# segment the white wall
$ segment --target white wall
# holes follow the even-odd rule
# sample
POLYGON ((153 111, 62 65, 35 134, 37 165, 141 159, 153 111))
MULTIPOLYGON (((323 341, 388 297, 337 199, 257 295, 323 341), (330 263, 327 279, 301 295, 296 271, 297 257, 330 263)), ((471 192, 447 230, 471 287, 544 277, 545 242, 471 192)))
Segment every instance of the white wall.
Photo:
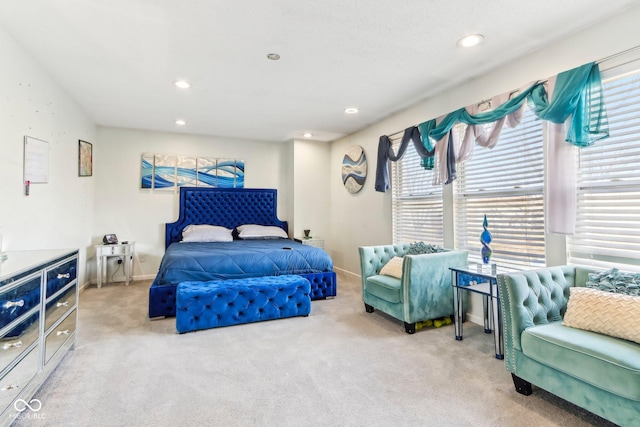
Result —
MULTIPOLYGON (((330 160, 331 228, 330 242, 336 266, 354 273, 359 273, 358 245, 389 244, 392 240, 391 215, 391 192, 379 193, 374 191, 377 149, 379 136, 396 132, 498 94, 512 90, 535 80, 541 80, 558 73, 575 67, 640 45, 640 33, 635 29, 640 21, 640 7, 627 10, 622 14, 562 40, 547 48, 535 52, 498 70, 422 102, 357 133, 332 143, 330 160), (351 195, 345 191, 339 179, 342 157, 351 145, 362 145, 370 165, 367 181, 359 194, 351 195)), ((565 263, 565 250, 557 251, 557 245, 564 245, 564 237, 548 236, 547 264, 552 265, 565 263)), ((452 241, 448 236, 453 236, 453 225, 448 215, 445 222, 448 247, 452 241)), ((445 202, 451 202, 449 186, 445 186, 445 202)))
POLYGON ((3 60, 0 69, 0 115, 2 122, 0 129, 0 199, 2 206, 0 213, 4 249, 9 251, 20 250, 66 248, 80 248, 80 283, 86 282, 86 252, 89 245, 93 222, 95 177, 78 177, 78 139, 93 142, 94 150, 98 147, 96 128, 92 121, 82 110, 32 59, 4 30, 0 28, 0 56, 3 60), (47 184, 32 184, 29 197, 24 195, 23 178, 23 142, 26 135, 49 142, 49 179, 47 184))
POLYGON ((358 246, 388 244, 392 242, 392 230, 391 199, 390 195, 375 192, 374 188, 378 137, 384 133, 380 125, 375 125, 365 130, 345 138, 332 144, 330 158, 330 173, 329 178, 331 202, 330 207, 330 232, 328 241, 335 266, 357 274, 360 272, 358 250, 358 246), (358 144, 363 147, 367 161, 367 178, 363 187, 358 193, 352 194, 347 191, 342 182, 341 171, 343 159, 350 147, 358 144))
POLYGON ((294 202, 293 221, 289 224, 294 237, 304 236, 303 229, 310 229, 312 237, 324 238, 328 235, 329 225, 328 208, 332 202, 330 197, 328 176, 329 172, 330 144, 326 142, 322 142, 303 140, 293 140, 293 164, 290 168, 293 172, 293 196, 294 202))
MULTIPOLYGON (((94 173, 96 177, 96 204, 94 225, 90 232, 92 241, 98 244, 105 233, 115 233, 120 240, 132 240, 136 241, 134 263, 134 278, 152 278, 156 275, 164 249, 165 223, 177 220, 179 194, 172 191, 144 190, 140 188, 140 163, 142 153, 157 153, 195 156, 244 159, 245 163, 245 188, 278 188, 278 217, 288 221, 287 208, 291 202, 291 195, 286 189, 286 180, 289 175, 287 161, 292 144, 260 142, 227 138, 197 136, 173 133, 164 133, 105 127, 98 127, 99 148, 94 150, 94 173)), ((110 265, 108 275, 115 274, 114 279, 118 280, 123 276, 110 265)), ((111 263, 116 261, 115 256, 111 263)))

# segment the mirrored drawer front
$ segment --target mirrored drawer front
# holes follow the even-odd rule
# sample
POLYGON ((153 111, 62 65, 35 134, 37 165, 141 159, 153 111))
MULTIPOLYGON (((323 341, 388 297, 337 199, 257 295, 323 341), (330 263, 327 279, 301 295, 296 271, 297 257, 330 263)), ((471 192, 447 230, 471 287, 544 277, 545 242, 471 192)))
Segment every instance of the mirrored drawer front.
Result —
POLYGON ((74 309, 60 325, 50 331, 46 338, 45 351, 45 363, 47 363, 56 352, 75 331, 76 327, 76 311, 74 309))
POLYGON ((26 281, 22 284, 10 290, 0 293, 0 330, 11 322, 40 304, 40 290, 41 276, 36 276, 26 281))
POLYGON ((47 271, 47 278, 46 276, 47 283, 46 287, 47 297, 52 295, 69 283, 76 279, 77 271, 77 258, 74 258, 52 269, 47 271))
POLYGON ((50 301, 46 304, 45 321, 45 332, 72 307, 76 304, 76 294, 77 284, 72 286, 61 294, 50 301))
POLYGON ((39 325, 40 311, 38 311, 22 321, 5 334, 0 340, 0 371, 8 365, 34 342, 38 339, 39 331, 39 325))
POLYGON ((37 346, 8 373, 0 380, 0 407, 4 408, 9 406, 16 397, 36 374, 38 370, 39 348, 37 346))

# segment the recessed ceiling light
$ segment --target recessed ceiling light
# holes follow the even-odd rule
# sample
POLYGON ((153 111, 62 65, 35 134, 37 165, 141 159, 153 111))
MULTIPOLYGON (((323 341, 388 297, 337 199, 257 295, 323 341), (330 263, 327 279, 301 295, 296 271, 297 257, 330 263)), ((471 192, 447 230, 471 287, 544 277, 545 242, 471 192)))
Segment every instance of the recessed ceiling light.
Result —
POLYGON ((179 120, 175 120, 175 124, 181 126, 182 126, 186 125, 186 121, 182 119, 177 119, 179 120))
POLYGON ((311 133, 307 132, 303 134, 303 137, 308 138, 310 138, 314 135, 311 133))
POLYGON ((280 59, 280 55, 276 53, 269 53, 267 56, 268 59, 273 60, 275 61, 280 59))
POLYGON ((191 87, 191 84, 188 82, 184 80, 176 80, 178 81, 174 81, 174 85, 179 88, 183 89, 187 89, 191 87))
POLYGON ((471 47, 475 46, 479 44, 483 41, 484 37, 483 35, 479 34, 473 34, 464 37, 460 39, 456 44, 460 47, 471 47))
POLYGON ((359 109, 354 107, 350 107, 343 110, 348 114, 354 114, 358 113, 359 109))

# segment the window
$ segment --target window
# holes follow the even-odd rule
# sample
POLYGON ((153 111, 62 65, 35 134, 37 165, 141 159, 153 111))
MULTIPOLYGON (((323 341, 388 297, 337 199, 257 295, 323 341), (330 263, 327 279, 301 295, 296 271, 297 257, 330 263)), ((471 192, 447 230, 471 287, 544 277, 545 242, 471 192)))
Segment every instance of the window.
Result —
POLYGON ((576 235, 568 237, 568 263, 606 268, 615 266, 623 270, 640 272, 640 166, 640 82, 640 71, 613 77, 614 69, 603 73, 603 86, 610 127, 610 138, 599 141, 592 146, 579 150, 579 163, 577 181, 576 235))
POLYGON ((455 239, 457 248, 468 250, 470 261, 481 262, 481 250, 480 235, 482 231, 483 218, 486 213, 492 240, 491 246, 492 253, 491 262, 506 267, 521 269, 545 267, 544 211, 543 194, 544 184, 542 123, 528 107, 521 123, 517 128, 504 128, 495 147, 491 149, 476 146, 471 157, 458 165, 458 177, 454 185, 455 239))
MULTIPOLYGON (((421 159, 411 142, 401 160, 392 163, 391 183, 392 189, 393 243, 407 243, 417 241, 423 241, 430 244, 443 245, 443 216, 442 185, 432 185, 433 173, 421 167, 421 159)), ((403 135, 401 134, 392 139, 393 147, 397 150, 403 135)))

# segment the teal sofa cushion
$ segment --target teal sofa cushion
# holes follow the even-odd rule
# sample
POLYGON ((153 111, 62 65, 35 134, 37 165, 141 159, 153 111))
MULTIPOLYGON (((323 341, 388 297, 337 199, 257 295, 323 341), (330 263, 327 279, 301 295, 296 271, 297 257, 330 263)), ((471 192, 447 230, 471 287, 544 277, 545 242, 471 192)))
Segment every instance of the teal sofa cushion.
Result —
POLYGON ((521 339, 522 352, 528 357, 569 375, 631 400, 640 401, 640 361, 638 349, 638 344, 628 341, 593 332, 573 328, 562 325, 562 321, 558 321, 547 324, 532 326, 523 331, 521 339))
POLYGON ((367 278, 365 282, 365 291, 374 296, 391 303, 401 303, 401 280, 396 278, 384 275, 376 275, 367 278))

